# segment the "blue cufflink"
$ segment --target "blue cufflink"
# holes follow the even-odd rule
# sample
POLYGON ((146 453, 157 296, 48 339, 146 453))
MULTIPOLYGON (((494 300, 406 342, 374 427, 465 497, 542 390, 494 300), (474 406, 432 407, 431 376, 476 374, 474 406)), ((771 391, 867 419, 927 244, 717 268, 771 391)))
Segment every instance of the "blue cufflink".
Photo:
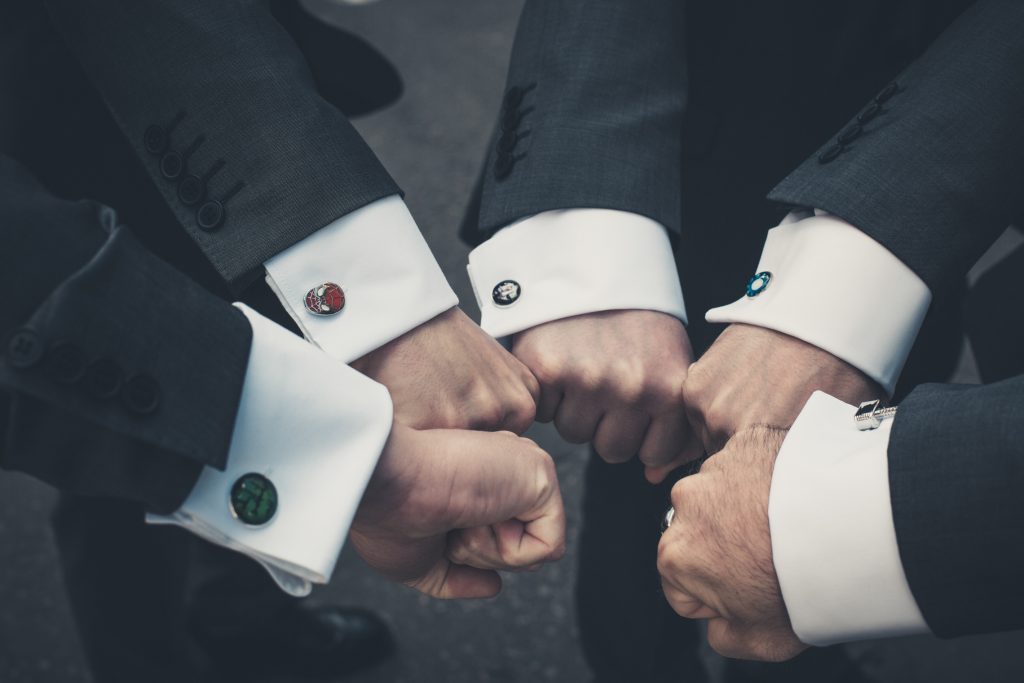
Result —
POLYGON ((752 298, 757 296, 763 292, 768 286, 772 278, 772 272, 765 271, 756 274, 747 282, 746 296, 752 298))

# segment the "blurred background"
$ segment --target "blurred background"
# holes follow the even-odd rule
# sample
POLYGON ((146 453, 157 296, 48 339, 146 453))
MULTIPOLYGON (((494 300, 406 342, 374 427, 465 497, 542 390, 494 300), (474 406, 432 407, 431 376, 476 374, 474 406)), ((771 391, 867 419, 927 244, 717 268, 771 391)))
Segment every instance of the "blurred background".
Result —
MULTIPOLYGON (((400 71, 405 89, 399 101, 385 110, 355 120, 355 124, 406 193, 406 200, 467 311, 476 318, 478 312, 465 270, 467 248, 456 239, 456 231, 482 161, 502 95, 509 52, 522 0, 382 0, 370 3, 311 0, 304 3, 311 12, 371 42, 400 71)), ((577 641, 572 592, 583 466, 587 449, 563 443, 549 428, 536 425, 530 434, 556 457, 571 526, 569 552, 564 561, 534 574, 508 577, 502 594, 494 600, 460 603, 431 601, 407 589, 376 579, 354 554, 346 550, 331 585, 313 592, 312 600, 373 608, 388 620, 400 641, 397 656, 380 667, 344 680, 360 683, 497 683, 589 680, 577 641)), ((0 683, 85 683, 89 680, 61 584, 48 516, 56 498, 52 490, 22 475, 0 471, 0 683)), ((903 639, 850 646, 856 656, 882 683, 1013 682, 1024 681, 1024 635, 1009 634, 944 643, 930 638, 903 639)), ((978 265, 981 271, 1023 240, 1009 232, 978 265)), ((957 379, 972 382, 976 376, 967 348, 957 379)), ((359 69, 359 64, 338 65, 338 69, 359 69)), ((716 658, 707 654, 713 672, 716 658)))

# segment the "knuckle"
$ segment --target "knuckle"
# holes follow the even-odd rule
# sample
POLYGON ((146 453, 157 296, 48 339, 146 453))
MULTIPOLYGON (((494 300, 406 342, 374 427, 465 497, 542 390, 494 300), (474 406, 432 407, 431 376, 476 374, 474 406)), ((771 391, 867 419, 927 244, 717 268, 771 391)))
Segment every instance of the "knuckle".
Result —
POLYGON ((700 406, 706 403, 710 397, 711 384, 709 374, 699 361, 691 365, 686 375, 681 384, 681 389, 689 405, 700 406))
POLYGON ((681 479, 674 485, 671 491, 671 499, 673 506, 677 511, 683 509, 693 497, 696 488, 693 475, 681 479))
POLYGON ((519 358, 527 366, 539 384, 543 386, 550 386, 558 384, 562 378, 565 365, 557 355, 543 349, 527 348, 519 358))

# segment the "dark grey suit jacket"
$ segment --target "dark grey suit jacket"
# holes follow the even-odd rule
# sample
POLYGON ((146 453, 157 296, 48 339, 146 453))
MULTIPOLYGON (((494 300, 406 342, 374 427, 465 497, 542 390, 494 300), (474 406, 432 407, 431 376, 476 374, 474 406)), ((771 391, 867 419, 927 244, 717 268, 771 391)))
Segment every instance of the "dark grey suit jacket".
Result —
POLYGON ((339 217, 373 201, 400 191, 347 119, 318 94, 307 64, 296 44, 271 14, 267 1, 141 0, 136 2, 45 0, 52 24, 84 71, 180 225, 236 294, 261 274, 263 262, 339 217))
POLYGON ((4 187, 0 189, 0 258, 5 297, 0 342, 28 324, 46 356, 26 370, 5 369, 0 396, 1 465, 25 470, 65 490, 142 500, 156 510, 174 510, 204 465, 224 465, 249 349, 248 323, 224 301, 240 298, 281 323, 292 324, 260 277, 263 261, 345 214, 399 189, 339 110, 321 98, 301 51, 264 1, 141 0, 137 2, 12 0, 0 6, 0 151, 21 162, 54 196, 48 196, 9 161, 4 161, 4 187), (114 207, 131 229, 107 240, 96 226, 97 202, 114 207), (132 412, 126 390, 156 388, 161 404, 151 413, 132 412), (125 383, 109 397, 95 395, 93 373, 112 375, 116 365, 125 383), (74 365, 63 381, 51 379, 50 364, 74 365), (82 288, 82 277, 102 288, 82 288), (85 274, 86 264, 107 269, 85 274), (13 188, 33 188, 20 198, 13 188))
POLYGON ((224 468, 249 355, 252 330, 241 312, 194 283, 140 245, 109 208, 91 201, 70 202, 53 197, 16 163, 0 155, 0 292, 0 336, 5 342, 0 365, 0 386, 6 409, 0 415, 0 465, 24 471, 66 491, 90 495, 106 495, 142 502, 155 511, 172 512, 188 494, 204 465, 224 468))
MULTIPOLYGON (((966 270, 1008 224, 1021 217, 1024 184, 1024 2, 985 0, 961 13, 970 2, 785 2, 779 3, 540 0, 526 4, 516 41, 501 118, 483 177, 480 196, 462 229, 473 242, 526 215, 557 208, 605 207, 649 215, 679 237, 678 261, 689 308, 698 312, 738 297, 761 248, 764 232, 792 205, 825 208, 865 231, 916 270, 937 297, 904 375, 904 393, 925 378, 941 378, 960 343, 956 324, 936 324, 936 312, 955 310, 966 270)), ((915 596, 931 628, 941 636, 1024 627, 1024 446, 1024 379, 983 387, 920 386, 903 402, 890 445, 892 501, 902 559, 915 596)), ((707 346, 717 333, 695 316, 689 330, 697 349, 707 346)), ((884 304, 884 282, 850 282, 884 304)))

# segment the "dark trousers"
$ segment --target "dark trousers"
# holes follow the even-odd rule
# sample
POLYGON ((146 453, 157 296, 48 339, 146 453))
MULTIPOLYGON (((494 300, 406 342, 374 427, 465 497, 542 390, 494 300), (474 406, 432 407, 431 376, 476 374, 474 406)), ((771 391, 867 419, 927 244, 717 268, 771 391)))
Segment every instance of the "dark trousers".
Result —
MULTIPOLYGON (((577 606, 583 651, 598 683, 699 683, 708 679, 699 655, 702 635, 697 622, 675 615, 663 595, 655 563, 662 519, 670 504, 671 486, 679 477, 671 477, 658 487, 645 481, 639 461, 611 466, 592 453, 586 470, 577 590, 577 606)), ((855 680, 855 668, 842 647, 810 650, 791 661, 779 664, 726 661, 724 679, 730 683, 765 683, 776 681, 817 683, 855 680)))
POLYGON ((208 633, 229 634, 243 626, 247 628, 272 617, 293 599, 278 590, 264 570, 248 558, 213 546, 176 527, 145 525, 141 506, 117 500, 63 496, 54 517, 54 529, 66 587, 82 645, 96 683, 188 683, 211 680, 207 663, 192 637, 193 627, 200 626, 208 633))

